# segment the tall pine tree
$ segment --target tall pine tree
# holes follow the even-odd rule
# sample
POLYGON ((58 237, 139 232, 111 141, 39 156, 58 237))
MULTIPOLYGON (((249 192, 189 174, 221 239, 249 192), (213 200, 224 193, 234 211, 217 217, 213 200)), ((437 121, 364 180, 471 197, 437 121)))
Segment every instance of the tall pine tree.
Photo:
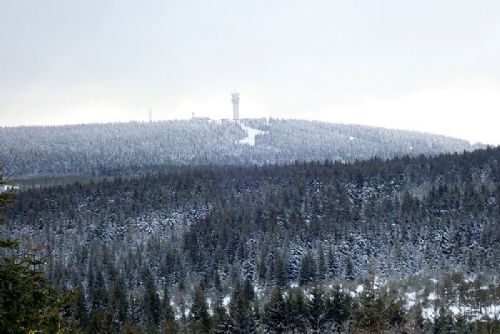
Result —
MULTIPOLYGON (((73 305, 72 294, 62 294, 51 285, 42 272, 36 269, 44 262, 27 258, 11 255, 9 251, 19 245, 18 241, 7 238, 0 240, 0 250, 3 255, 0 259, 0 333, 53 333, 62 332, 69 333, 75 331, 77 326, 72 315, 73 305)), ((4 216, 7 206, 13 202, 13 190, 8 187, 0 165, 0 228, 7 223, 4 216)))

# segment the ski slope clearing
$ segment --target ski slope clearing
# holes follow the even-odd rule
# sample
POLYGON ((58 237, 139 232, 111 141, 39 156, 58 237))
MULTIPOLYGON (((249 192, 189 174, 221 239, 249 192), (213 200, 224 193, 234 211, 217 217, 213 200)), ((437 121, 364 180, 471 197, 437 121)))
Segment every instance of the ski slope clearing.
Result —
POLYGON ((255 137, 258 135, 265 135, 267 132, 257 129, 246 126, 244 124, 240 123, 239 123, 242 129, 246 132, 247 135, 248 136, 238 141, 239 144, 246 144, 251 146, 255 146, 255 137))

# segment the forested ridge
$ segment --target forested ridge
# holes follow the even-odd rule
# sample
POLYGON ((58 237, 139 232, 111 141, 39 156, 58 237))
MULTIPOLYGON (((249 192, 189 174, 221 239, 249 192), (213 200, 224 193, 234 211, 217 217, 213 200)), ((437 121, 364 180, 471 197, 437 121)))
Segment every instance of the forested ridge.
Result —
POLYGON ((226 120, 191 119, 193 120, 160 121, 148 123, 140 122, 101 124, 90 124, 59 126, 0 127, 0 160, 4 165, 7 173, 15 173, 17 177, 26 176, 65 174, 94 176, 143 175, 153 166, 168 165, 172 166, 217 165, 287 164, 296 161, 330 160, 351 162, 378 157, 384 159, 407 155, 412 156, 457 152, 482 147, 481 145, 472 145, 466 141, 437 135, 356 125, 335 124, 313 121, 268 119, 249 119, 238 122, 226 120), (241 125, 247 125, 265 132, 255 137, 255 146, 239 143, 247 134, 241 125))
POLYGON ((485 307, 498 307, 498 274, 500 255, 500 147, 457 154, 395 158, 391 160, 371 159, 351 164, 330 161, 293 163, 288 165, 165 167, 143 177, 115 177, 109 180, 20 191, 7 213, 10 224, 1 232, 21 238, 23 253, 35 244, 41 257, 47 257, 46 275, 60 288, 73 288, 80 293, 75 311, 83 329, 89 332, 137 331, 192 332, 325 332, 388 329, 392 331, 436 331, 436 326, 489 332, 499 324, 494 321, 477 321, 488 314, 485 307), (412 293, 417 297, 409 305, 407 296, 412 293), (453 306, 469 311, 452 313, 453 306), (364 290, 355 290, 361 282, 364 290), (434 311, 428 317, 429 304, 434 311))

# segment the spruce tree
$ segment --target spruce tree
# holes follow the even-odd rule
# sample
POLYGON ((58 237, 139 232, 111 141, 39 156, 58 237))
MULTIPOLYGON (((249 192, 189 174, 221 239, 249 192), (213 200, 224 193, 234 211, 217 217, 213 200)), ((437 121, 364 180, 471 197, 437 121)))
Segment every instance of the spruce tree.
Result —
POLYGON ((178 325, 175 319, 175 314, 173 309, 170 303, 170 298, 168 288, 166 285, 163 293, 163 297, 161 305, 162 327, 162 333, 166 333, 175 334, 179 331, 178 325))
POLYGON ((326 312, 326 307, 324 299, 324 291, 322 287, 318 286, 314 286, 311 292, 311 298, 309 302, 309 306, 308 308, 310 328, 317 332, 321 331, 325 322, 326 312))
POLYGON ((288 325, 287 322, 287 312, 285 302, 283 298, 283 293, 279 287, 274 288, 269 303, 265 306, 264 317, 264 323, 266 330, 270 333, 286 333, 288 325))
POLYGON ((189 320, 190 322, 190 326, 194 333, 201 334, 209 333, 212 329, 212 320, 208 312, 208 306, 205 297, 204 293, 201 287, 198 287, 195 289, 193 303, 190 312, 189 320))
POLYGON ((246 278, 244 282, 243 290, 245 294, 246 299, 249 301, 253 301, 255 298, 255 293, 253 285, 251 280, 249 279, 251 278, 246 278))
POLYGON ((350 281, 354 280, 354 266, 351 258, 350 256, 347 260, 346 264, 345 275, 346 280, 350 281))
POLYGON ((293 288, 289 290, 287 301, 286 300, 288 314, 290 323, 288 327, 290 331, 291 330, 301 333, 305 333, 308 327, 309 313, 308 304, 303 292, 302 288, 293 288))
POLYGON ((255 333, 257 329, 257 323, 256 325, 254 314, 249 301, 247 300, 246 295, 241 286, 237 285, 237 286, 232 296, 229 306, 230 314, 228 322, 228 327, 231 333, 239 334, 248 333, 255 333))
MULTIPOLYGON (((14 192, 13 188, 8 189, 7 179, 3 175, 3 167, 4 166, 0 165, 0 228, 7 223, 6 219, 4 216, 6 210, 8 206, 13 203, 14 192)), ((19 240, 13 240, 8 238, 6 239, 0 239, 0 248, 7 249, 11 249, 19 244, 19 240)))
POLYGON ((216 296, 212 305, 213 315, 213 325, 214 323, 215 332, 222 332, 225 328, 228 317, 226 309, 224 305, 223 304, 223 300, 221 295, 220 294, 216 296))
POLYGON ((327 262, 324 252, 323 248, 320 243, 320 245, 318 247, 318 278, 320 281, 325 279, 327 275, 327 262))
MULTIPOLYGON (((26 333, 30 332, 53 333, 63 331, 69 333, 76 331, 77 325, 72 315, 73 309, 73 298, 72 294, 60 292, 53 287, 40 270, 34 269, 44 263, 36 259, 9 255, 9 251, 18 246, 18 241, 7 238, 0 240, 0 250, 3 254, 0 259, 0 333, 26 333)), ((4 216, 7 206, 12 203, 14 193, 12 189, 4 188, 7 184, 0 164, 0 228, 7 223, 4 216)))
POLYGON ((109 304, 110 302, 112 306, 113 311, 116 316, 116 321, 122 325, 127 319, 128 315, 128 302, 127 298, 125 294, 124 279, 120 276, 113 284, 111 291, 109 304))
POLYGON ((281 288, 285 288, 287 284, 288 279, 287 278, 285 260, 284 262, 283 256, 278 254, 275 258, 274 265, 274 279, 276 286, 280 287, 281 288))
POLYGON ((75 295, 75 317, 78 321, 80 325, 82 328, 86 328, 88 324, 88 313, 86 305, 86 301, 84 291, 82 286, 78 285, 74 291, 75 295))
POLYGON ((316 266, 315 261, 311 253, 307 253, 303 258, 301 262, 301 265, 299 273, 299 281, 300 285, 304 285, 311 284, 316 282, 316 266))
POLYGON ((328 298, 326 307, 327 311, 327 318, 334 323, 339 327, 344 323, 351 317, 352 309, 352 298, 348 294, 341 291, 340 286, 336 285, 331 293, 331 296, 328 298))
POLYGON ((153 276, 149 268, 145 268, 143 272, 144 282, 144 290, 143 294, 142 305, 144 317, 147 327, 151 328, 155 328, 159 325, 160 317, 160 301, 154 280, 153 276))

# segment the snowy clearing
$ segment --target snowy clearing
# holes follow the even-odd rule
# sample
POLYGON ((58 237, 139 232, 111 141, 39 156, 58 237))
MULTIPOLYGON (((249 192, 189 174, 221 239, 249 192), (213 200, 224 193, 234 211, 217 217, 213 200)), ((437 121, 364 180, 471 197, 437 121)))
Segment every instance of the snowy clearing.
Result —
POLYGON ((238 141, 239 144, 247 144, 251 146, 255 146, 255 137, 258 135, 262 135, 267 133, 267 132, 257 129, 246 126, 238 121, 238 123, 247 134, 247 137, 244 138, 238 141))
MULTIPOLYGON (((455 305, 450 305, 447 309, 456 317, 465 315, 471 320, 477 321, 478 320, 487 318, 488 319, 498 319, 500 316, 500 305, 491 305, 483 307, 482 306, 480 310, 472 308, 469 306, 460 306, 453 304, 455 305)), ((433 305, 422 309, 422 315, 425 319, 433 321, 439 316, 439 309, 433 305)))

